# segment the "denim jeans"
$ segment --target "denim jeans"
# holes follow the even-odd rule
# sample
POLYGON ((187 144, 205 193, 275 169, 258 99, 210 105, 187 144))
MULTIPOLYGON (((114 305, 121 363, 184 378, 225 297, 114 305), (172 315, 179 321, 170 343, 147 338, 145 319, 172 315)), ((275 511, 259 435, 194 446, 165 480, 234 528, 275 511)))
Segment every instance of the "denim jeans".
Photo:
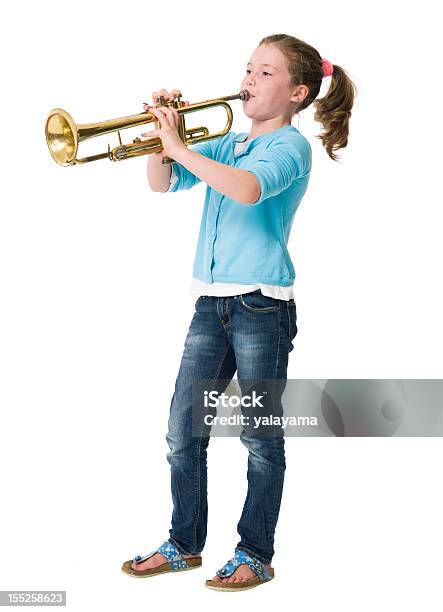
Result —
MULTIPOLYGON (((207 492, 207 451, 209 436, 192 436, 192 381, 206 379, 226 381, 225 388, 236 372, 239 384, 245 379, 287 379, 288 353, 294 349, 292 342, 297 332, 296 319, 296 308, 294 300, 286 301, 262 295, 260 289, 246 294, 226 297, 200 296, 195 303, 195 310, 184 345, 184 349, 171 403, 166 439, 170 450, 166 455, 171 471, 171 487, 173 506, 172 521, 169 540, 184 554, 197 554, 202 551, 206 540, 208 511, 207 492)), ((284 437, 255 438, 247 436, 244 430, 239 438, 249 451, 247 476, 248 490, 241 517, 236 527, 241 539, 235 547, 255 556, 264 563, 270 563, 274 553, 274 535, 280 509, 285 469, 284 437)), ((230 476, 236 480, 237 473, 230 476)))

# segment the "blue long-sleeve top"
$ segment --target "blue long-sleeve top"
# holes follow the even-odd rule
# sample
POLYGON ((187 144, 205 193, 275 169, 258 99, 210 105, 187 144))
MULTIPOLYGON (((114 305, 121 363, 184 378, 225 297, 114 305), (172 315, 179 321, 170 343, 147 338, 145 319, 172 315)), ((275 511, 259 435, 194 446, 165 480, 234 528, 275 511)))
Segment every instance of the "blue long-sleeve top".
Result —
MULTIPOLYGON (((193 268, 193 276, 207 283, 218 281, 232 283, 262 283, 284 286, 291 286, 295 279, 295 271, 287 246, 295 213, 307 188, 311 169, 312 152, 309 142, 294 126, 288 125, 253 138, 239 154, 235 154, 235 144, 244 140, 247 134, 230 132, 222 137, 193 145, 191 149, 219 162, 251 172, 257 177, 261 191, 258 200, 252 204, 244 204, 237 202, 207 186, 193 268)), ((177 179, 170 187, 171 192, 183 189, 189 189, 201 181, 180 163, 173 161, 172 167, 177 179)))

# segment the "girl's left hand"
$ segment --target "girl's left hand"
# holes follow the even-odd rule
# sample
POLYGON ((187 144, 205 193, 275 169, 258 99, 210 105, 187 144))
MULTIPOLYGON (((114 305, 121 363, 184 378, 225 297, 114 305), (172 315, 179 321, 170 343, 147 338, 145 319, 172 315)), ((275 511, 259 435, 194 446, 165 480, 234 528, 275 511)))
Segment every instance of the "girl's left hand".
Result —
POLYGON ((177 152, 187 148, 185 144, 181 140, 178 133, 179 116, 176 109, 172 107, 161 106, 157 107, 150 106, 148 111, 157 117, 160 124, 160 128, 144 133, 140 134, 141 139, 159 137, 162 144, 162 154, 174 159, 177 152))

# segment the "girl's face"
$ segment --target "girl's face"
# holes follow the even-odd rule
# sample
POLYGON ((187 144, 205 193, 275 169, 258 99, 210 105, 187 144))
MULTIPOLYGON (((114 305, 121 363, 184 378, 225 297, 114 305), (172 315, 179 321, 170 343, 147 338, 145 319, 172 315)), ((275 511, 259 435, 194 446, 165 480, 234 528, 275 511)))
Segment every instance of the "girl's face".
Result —
POLYGON ((296 90, 298 86, 290 85, 290 75, 285 58, 280 50, 272 45, 262 45, 255 49, 245 69, 245 75, 242 82, 241 89, 246 89, 251 94, 248 101, 243 102, 243 110, 248 117, 261 121, 282 117, 290 120, 295 109, 298 100, 296 90))

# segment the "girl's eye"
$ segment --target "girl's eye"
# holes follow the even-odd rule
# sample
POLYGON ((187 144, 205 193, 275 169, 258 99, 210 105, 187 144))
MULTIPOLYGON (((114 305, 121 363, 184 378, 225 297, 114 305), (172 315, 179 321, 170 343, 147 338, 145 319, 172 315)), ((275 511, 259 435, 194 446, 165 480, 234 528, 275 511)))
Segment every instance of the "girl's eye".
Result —
MULTIPOLYGON (((267 72, 264 72, 262 73, 270 76, 271 76, 273 75, 267 72)), ((249 75, 250 71, 249 69, 248 69, 246 69, 246 73, 248 73, 249 75)))

